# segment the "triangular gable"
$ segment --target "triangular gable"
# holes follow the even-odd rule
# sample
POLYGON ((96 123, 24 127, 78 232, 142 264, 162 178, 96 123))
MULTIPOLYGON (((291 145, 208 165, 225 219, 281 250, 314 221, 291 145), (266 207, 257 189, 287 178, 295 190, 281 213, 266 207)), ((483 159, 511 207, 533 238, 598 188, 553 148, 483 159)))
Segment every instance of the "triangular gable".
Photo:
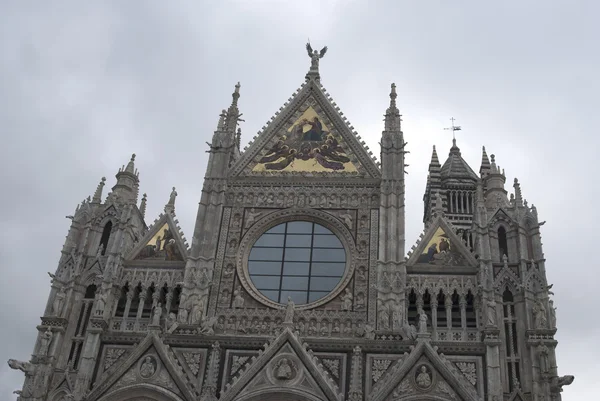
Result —
POLYGON ((231 401, 260 394, 275 393, 282 393, 288 389, 296 394, 304 392, 320 399, 331 401, 341 401, 343 397, 334 381, 326 370, 322 368, 317 357, 313 355, 311 351, 307 351, 290 329, 286 328, 279 336, 270 343, 266 344, 265 350, 260 352, 258 356, 251 359, 226 388, 219 401, 231 401))
POLYGON ((380 177, 380 171, 370 152, 341 115, 339 108, 332 103, 329 96, 317 81, 309 80, 291 100, 280 111, 262 131, 233 166, 231 172, 233 176, 266 176, 283 174, 290 175, 327 175, 331 174, 366 177, 380 177))
POLYGON ((93 387, 86 400, 95 401, 107 393, 115 391, 127 386, 150 384, 160 386, 185 399, 196 399, 199 395, 194 383, 183 370, 173 354, 161 341, 154 332, 149 332, 145 338, 117 368, 93 387))
POLYGON ((520 388, 516 388, 511 394, 509 397, 508 401, 523 401, 527 399, 522 392, 520 388))
POLYGON ((490 225, 494 225, 499 221, 504 221, 511 225, 513 224, 513 220, 508 214, 502 207, 498 207, 491 215, 491 218, 488 219, 490 225))
POLYGON ((126 260, 133 261, 143 260, 172 261, 185 261, 188 250, 185 240, 175 218, 174 212, 161 214, 142 239, 127 255, 126 260))
POLYGON ((423 234, 421 239, 413 249, 407 260, 407 265, 424 264, 428 264, 446 266, 471 266, 475 267, 478 265, 477 261, 458 235, 454 231, 449 223, 441 216, 436 216, 423 234))
POLYGON ((388 370, 380 380, 381 385, 376 386, 368 400, 373 401, 382 401, 390 399, 399 398, 401 394, 410 392, 409 385, 423 392, 436 392, 444 394, 453 399, 459 398, 465 401, 476 401, 480 399, 475 389, 453 363, 449 361, 432 347, 427 339, 420 338, 410 354, 405 357, 402 363, 393 368, 388 370))

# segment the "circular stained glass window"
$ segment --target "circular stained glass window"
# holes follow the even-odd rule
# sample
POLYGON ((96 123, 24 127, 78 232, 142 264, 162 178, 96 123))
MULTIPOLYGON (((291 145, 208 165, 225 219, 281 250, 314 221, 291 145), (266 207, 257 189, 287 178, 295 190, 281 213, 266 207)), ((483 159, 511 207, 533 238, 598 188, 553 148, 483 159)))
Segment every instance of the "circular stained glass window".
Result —
POLYGON ((297 304, 304 304, 316 301, 326 296, 339 284, 346 268, 346 252, 339 238, 328 229, 318 224, 304 221, 294 221, 278 225, 265 232, 252 247, 248 261, 248 267, 250 278, 257 290, 272 301, 285 304, 289 296, 297 304))

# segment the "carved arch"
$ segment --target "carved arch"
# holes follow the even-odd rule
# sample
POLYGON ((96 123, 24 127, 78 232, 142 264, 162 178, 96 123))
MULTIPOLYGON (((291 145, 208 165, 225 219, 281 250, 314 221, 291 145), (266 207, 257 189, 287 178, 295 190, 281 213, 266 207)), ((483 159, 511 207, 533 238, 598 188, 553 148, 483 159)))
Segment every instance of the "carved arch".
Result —
POLYGON ((242 397, 236 398, 236 401, 312 401, 322 401, 321 398, 300 389, 288 388, 271 388, 269 389, 263 389, 252 393, 242 397))
POLYGON ((149 384, 138 384, 136 385, 128 386, 110 393, 100 398, 98 401, 156 401, 184 401, 183 399, 170 391, 155 385, 149 384))

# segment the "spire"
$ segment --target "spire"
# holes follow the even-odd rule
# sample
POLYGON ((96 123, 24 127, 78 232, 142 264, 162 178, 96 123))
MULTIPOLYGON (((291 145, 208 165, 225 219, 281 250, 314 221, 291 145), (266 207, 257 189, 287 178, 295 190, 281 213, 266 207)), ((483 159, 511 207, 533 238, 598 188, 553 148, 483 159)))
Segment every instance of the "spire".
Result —
POLYGON ((122 203, 136 203, 139 189, 139 174, 134 165, 135 156, 137 155, 133 154, 128 164, 120 169, 116 175, 117 181, 116 185, 112 188, 112 192, 108 195, 114 200, 117 200, 122 203))
POLYGON ((95 203, 101 203, 102 194, 103 188, 105 185, 106 178, 104 177, 102 177, 100 182, 98 185, 93 197, 92 202, 95 203))
POLYGON ((514 181, 513 187, 515 191, 515 201, 517 206, 523 206, 523 199, 521 190, 520 185, 517 178, 515 178, 514 181))
POLYGON ((126 172, 134 174, 134 162, 136 155, 134 154, 132 154, 131 158, 125 169, 125 173, 126 172))
POLYGON ((489 174, 491 166, 486 151, 485 146, 483 146, 482 149, 482 159, 481 166, 479 171, 481 176, 483 177, 488 174, 489 174))
POLYGON ((241 115, 238 108, 238 100, 240 96, 240 84, 239 82, 235 85, 235 89, 232 95, 232 102, 229 108, 225 113, 225 122, 222 130, 231 132, 235 133, 238 122, 243 120, 240 119, 241 115))
POLYGON ((148 194, 144 193, 139 207, 140 213, 142 216, 142 218, 145 218, 146 209, 147 205, 147 195, 148 194))
POLYGON ((386 111, 385 118, 385 131, 401 131, 401 116, 396 104, 396 100, 397 96, 395 83, 391 83, 390 101, 390 105, 386 111))
POLYGON ((431 182, 439 182, 441 178, 441 173, 440 175, 441 168, 441 164, 440 164, 435 145, 433 145, 433 147, 431 161, 429 165, 429 174, 431 182))

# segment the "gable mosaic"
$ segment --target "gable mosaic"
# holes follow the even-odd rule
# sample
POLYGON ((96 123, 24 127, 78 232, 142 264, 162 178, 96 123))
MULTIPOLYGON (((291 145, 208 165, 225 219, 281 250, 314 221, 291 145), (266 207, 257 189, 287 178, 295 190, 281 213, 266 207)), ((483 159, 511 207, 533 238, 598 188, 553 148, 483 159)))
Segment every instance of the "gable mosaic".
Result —
POLYGON ((278 135, 276 144, 271 148, 267 152, 253 169, 254 172, 273 171, 316 172, 332 171, 357 172, 356 168, 341 145, 341 138, 327 127, 322 117, 317 114, 313 107, 309 106, 287 131, 278 135))

